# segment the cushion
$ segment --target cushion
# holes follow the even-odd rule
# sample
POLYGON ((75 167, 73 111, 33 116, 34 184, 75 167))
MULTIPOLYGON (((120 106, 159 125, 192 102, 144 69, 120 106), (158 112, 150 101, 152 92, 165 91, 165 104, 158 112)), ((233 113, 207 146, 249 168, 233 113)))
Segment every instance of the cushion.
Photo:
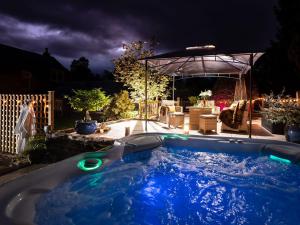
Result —
POLYGON ((236 107, 238 103, 239 102, 233 102, 230 106, 229 108, 232 110, 234 110, 236 107))
POLYGON ((240 102, 238 102, 234 110, 233 115, 232 121, 234 125, 237 123, 238 115, 240 110, 239 103, 240 102))
POLYGON ((237 103, 239 104, 239 108, 241 111, 245 111, 247 102, 245 100, 241 100, 237 103))
POLYGON ((175 106, 168 106, 169 110, 169 112, 175 112, 176 111, 175 108, 176 110, 175 106))

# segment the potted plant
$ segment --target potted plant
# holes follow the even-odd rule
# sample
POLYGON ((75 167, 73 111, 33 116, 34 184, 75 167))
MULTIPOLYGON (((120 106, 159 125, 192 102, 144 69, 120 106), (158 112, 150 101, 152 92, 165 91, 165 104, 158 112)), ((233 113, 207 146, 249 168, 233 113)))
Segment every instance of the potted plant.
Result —
POLYGON ((286 106, 285 114, 286 122, 287 125, 285 131, 286 140, 291 142, 300 143, 300 107, 295 104, 296 103, 291 104, 291 103, 286 106))
POLYGON ((264 100, 265 106, 262 110, 262 117, 261 124, 262 126, 273 134, 279 134, 283 135, 284 133, 284 129, 286 125, 286 121, 284 108, 283 105, 283 101, 285 101, 283 93, 284 93, 284 91, 278 95, 274 95, 273 91, 268 95, 264 95, 264 100))
POLYGON ((210 98, 212 95, 212 91, 210 90, 204 90, 206 91, 202 91, 199 95, 200 97, 203 101, 203 107, 206 107, 207 104, 206 103, 209 97, 210 98))
POLYGON ((287 142, 288 141, 300 143, 300 106, 295 102, 288 95, 284 95, 284 89, 282 93, 276 96, 272 93, 269 95, 265 95, 265 101, 267 105, 267 108, 264 108, 263 111, 264 117, 263 115, 262 125, 268 125, 269 122, 273 126, 275 123, 277 130, 280 126, 280 132, 276 131, 271 133, 285 134, 287 142))
POLYGON ((75 129, 77 133, 82 134, 91 134, 95 132, 97 128, 97 121, 95 120, 91 120, 91 118, 89 112, 92 111, 99 111, 101 110, 110 103, 110 97, 105 95, 105 94, 106 93, 99 88, 98 89, 86 90, 73 90, 73 95, 71 96, 66 96, 66 97, 69 101, 70 106, 75 110, 80 112, 84 112, 85 114, 83 120, 79 120, 75 121, 75 129))

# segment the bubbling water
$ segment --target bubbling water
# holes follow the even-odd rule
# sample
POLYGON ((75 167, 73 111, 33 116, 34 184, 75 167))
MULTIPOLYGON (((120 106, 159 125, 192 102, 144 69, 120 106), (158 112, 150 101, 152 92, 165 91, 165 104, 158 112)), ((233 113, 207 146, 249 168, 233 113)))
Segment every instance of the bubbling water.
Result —
POLYGON ((102 224, 207 224, 288 224, 295 225, 300 219, 300 180, 300 168, 296 165, 287 165, 276 162, 269 161, 267 156, 263 156, 247 153, 226 154, 194 149, 160 147, 151 151, 138 152, 127 155, 121 160, 115 162, 103 171, 74 178, 68 181, 41 197, 36 207, 36 224, 51 225, 59 224, 72 225, 87 224, 91 225, 102 224))

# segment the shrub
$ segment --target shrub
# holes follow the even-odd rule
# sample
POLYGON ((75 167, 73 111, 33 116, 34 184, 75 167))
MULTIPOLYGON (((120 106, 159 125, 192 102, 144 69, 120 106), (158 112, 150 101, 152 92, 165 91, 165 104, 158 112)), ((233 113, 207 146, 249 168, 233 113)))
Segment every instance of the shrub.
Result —
POLYGON ((132 118, 133 114, 134 106, 135 108, 134 104, 130 98, 129 95, 128 91, 127 91, 124 90, 119 93, 114 95, 114 96, 109 106, 106 111, 106 116, 110 119, 119 119, 132 118))
POLYGON ((289 95, 284 95, 284 90, 278 95, 274 95, 271 91, 271 95, 264 95, 265 101, 267 108, 262 109, 262 113, 264 114, 265 118, 273 122, 274 123, 281 123, 289 125, 295 125, 299 126, 300 124, 300 108, 297 104, 296 102, 292 101, 292 100, 289 95))
POLYGON ((74 95, 72 96, 66 96, 66 97, 69 101, 70 106, 75 110, 81 112, 85 112, 85 120, 89 120, 91 119, 89 113, 89 111, 99 111, 101 110, 110 103, 110 97, 106 96, 105 92, 98 88, 99 89, 85 90, 73 90, 74 95))
POLYGON ((48 156, 47 148, 46 144, 45 137, 41 136, 36 136, 32 138, 31 138, 25 148, 23 155, 28 158, 29 162, 33 164, 38 163, 46 163, 47 161, 47 154, 48 156))

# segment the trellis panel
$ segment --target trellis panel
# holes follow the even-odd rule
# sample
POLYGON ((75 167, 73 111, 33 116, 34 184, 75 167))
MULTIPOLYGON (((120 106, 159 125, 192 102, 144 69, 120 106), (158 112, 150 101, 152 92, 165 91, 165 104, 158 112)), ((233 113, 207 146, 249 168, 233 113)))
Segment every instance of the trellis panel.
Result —
POLYGON ((54 92, 49 90, 48 94, 30 94, 26 95, 12 94, 0 94, 0 152, 6 152, 14 154, 16 153, 16 145, 17 137, 14 133, 15 126, 20 114, 21 106, 25 100, 31 99, 34 104, 34 109, 36 117, 36 126, 37 134, 44 134, 44 126, 49 126, 52 130, 54 127, 54 92))

